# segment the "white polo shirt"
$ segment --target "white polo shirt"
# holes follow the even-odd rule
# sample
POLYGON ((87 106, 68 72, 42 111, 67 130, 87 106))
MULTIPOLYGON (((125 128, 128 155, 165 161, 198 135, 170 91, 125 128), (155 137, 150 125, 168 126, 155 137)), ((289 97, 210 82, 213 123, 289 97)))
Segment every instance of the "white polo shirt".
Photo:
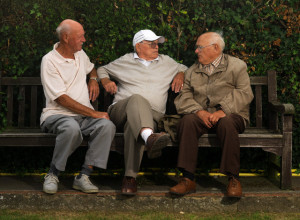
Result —
POLYGON ((41 125, 45 119, 50 116, 60 114, 71 116, 79 115, 65 108, 53 101, 62 95, 66 94, 67 95, 76 101, 88 107, 93 109, 89 99, 89 95, 86 80, 86 76, 91 72, 94 67, 94 64, 90 62, 89 58, 83 50, 79 51, 74 54, 75 59, 69 59, 65 58, 59 54, 56 50, 59 43, 56 43, 51 51, 43 57, 41 65, 41 79, 46 99, 46 106, 43 110, 40 119, 41 125))

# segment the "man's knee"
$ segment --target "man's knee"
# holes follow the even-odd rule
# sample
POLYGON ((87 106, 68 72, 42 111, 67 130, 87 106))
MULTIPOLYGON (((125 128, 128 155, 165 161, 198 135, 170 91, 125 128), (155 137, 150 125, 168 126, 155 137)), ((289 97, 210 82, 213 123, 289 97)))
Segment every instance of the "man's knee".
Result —
POLYGON ((146 99, 142 96, 138 94, 134 94, 130 97, 129 101, 130 105, 134 105, 137 106, 135 105, 145 104, 150 106, 150 105, 147 99, 146 99))
POLYGON ((116 127, 112 121, 104 119, 100 119, 98 123, 96 125, 96 130, 100 130, 106 133, 107 134, 112 134, 112 133, 114 134, 116 130, 116 127))
POLYGON ((82 136, 79 124, 74 120, 68 120, 62 123, 57 127, 58 133, 59 134, 63 134, 67 137, 69 138, 72 137, 72 138, 77 137, 81 137, 82 139, 82 136))
POLYGON ((187 125, 191 125, 191 124, 195 123, 195 115, 193 114, 186 114, 188 115, 184 115, 183 118, 182 117, 179 123, 179 126, 187 125))
POLYGON ((234 114, 230 114, 220 119, 218 123, 218 127, 227 128, 228 128, 232 129, 233 127, 237 129, 238 130, 242 130, 244 127, 244 122, 242 117, 238 115, 234 114))

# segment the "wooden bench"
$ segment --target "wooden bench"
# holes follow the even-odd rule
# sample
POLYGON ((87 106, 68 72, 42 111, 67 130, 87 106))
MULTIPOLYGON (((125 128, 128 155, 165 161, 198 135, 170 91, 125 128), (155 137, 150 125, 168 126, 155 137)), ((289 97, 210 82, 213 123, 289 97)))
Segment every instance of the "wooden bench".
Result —
MULTIPOLYGON (((292 118, 295 111, 293 105, 280 103, 277 98, 277 84, 275 71, 268 71, 267 76, 255 76, 250 78, 255 98, 250 107, 251 117, 251 125, 246 130, 244 134, 240 134, 240 139, 241 147, 254 148, 262 148, 281 157, 280 174, 280 183, 282 189, 291 188, 292 148, 292 118)), ((0 77, 0 112, 6 112, 7 128, 0 133, 0 147, 50 147, 55 145, 55 135, 51 134, 42 133, 39 124, 39 119, 41 111, 45 103, 41 82, 39 77, 21 77, 17 78, 7 77, 0 77), (7 109, 3 109, 2 104, 6 103, 7 109)), ((112 97, 101 89, 101 93, 99 98, 93 105, 97 110, 105 111, 112 101, 112 97)), ((214 134, 208 134, 202 136, 199 140, 199 147, 218 147, 218 142, 214 134)), ((112 149, 123 145, 123 133, 117 133, 112 144, 112 149)), ((177 144, 170 140, 168 146, 171 147, 177 144)), ((84 140, 81 146, 86 146, 88 141, 84 140)), ((170 99, 168 103, 172 102, 170 99)))

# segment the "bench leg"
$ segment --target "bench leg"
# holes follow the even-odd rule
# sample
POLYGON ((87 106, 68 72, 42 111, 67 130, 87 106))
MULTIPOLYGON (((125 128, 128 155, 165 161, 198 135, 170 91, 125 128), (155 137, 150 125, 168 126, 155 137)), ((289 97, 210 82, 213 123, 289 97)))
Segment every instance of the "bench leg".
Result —
POLYGON ((281 175, 280 177, 281 189, 291 189, 292 187, 292 175, 291 171, 292 167, 292 116, 286 115, 282 117, 283 123, 282 123, 284 127, 282 128, 283 130, 283 136, 284 136, 283 140, 283 144, 284 146, 282 151, 281 166, 281 175))

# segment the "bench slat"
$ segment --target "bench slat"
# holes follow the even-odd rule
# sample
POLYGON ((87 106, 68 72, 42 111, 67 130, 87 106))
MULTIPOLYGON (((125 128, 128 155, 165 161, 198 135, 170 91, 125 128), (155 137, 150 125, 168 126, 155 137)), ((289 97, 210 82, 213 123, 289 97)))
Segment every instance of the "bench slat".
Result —
POLYGON ((31 86, 31 100, 30 117, 30 127, 34 127, 36 126, 37 112, 37 86, 31 86))
POLYGON ((18 127, 24 127, 25 108, 25 86, 20 86, 19 90, 18 101, 19 105, 18 114, 18 127))
POLYGON ((261 85, 257 85, 259 86, 255 86, 255 94, 256 110, 256 127, 261 128, 262 128, 262 96, 261 98, 262 90, 261 85))
MULTIPOLYGON (((269 102, 276 101, 277 99, 277 87, 276 72, 274 71, 268 71, 268 91, 268 100, 269 102)), ((277 113, 270 111, 269 112, 269 127, 272 129, 278 129, 278 113, 277 113)))
POLYGON ((7 89, 7 122, 8 126, 12 126, 13 122, 13 100, 14 102, 13 93, 13 88, 12 86, 8 86, 7 89))
POLYGON ((3 85, 12 85, 16 86, 23 85, 41 85, 41 81, 40 77, 20 77, 16 78, 10 77, 1 77, 0 84, 3 85))
POLYGON ((260 85, 268 85, 268 80, 266 76, 252 76, 251 75, 250 80, 251 85, 255 85, 253 86, 260 85))
MULTIPOLYGON (((28 146, 35 147, 54 147, 55 143, 55 135, 47 133, 1 133, 0 136, 1 139, 0 146, 13 146, 24 147, 28 146)), ((278 141, 282 139, 282 135, 280 134, 264 133, 266 134, 244 134, 239 135, 241 147, 248 147, 257 148, 255 147, 263 148, 267 148, 271 147, 276 148, 282 148, 283 145, 279 145, 278 141)), ((215 134, 204 134, 199 140, 199 147, 220 147, 218 140, 215 134)), ((115 147, 118 145, 123 145, 123 135, 124 134, 120 133, 115 136, 112 146, 115 147)), ((177 145, 177 143, 172 142, 170 138, 168 145, 170 147, 177 145)), ((81 145, 82 146, 87 146, 87 142, 85 139, 81 145)))

